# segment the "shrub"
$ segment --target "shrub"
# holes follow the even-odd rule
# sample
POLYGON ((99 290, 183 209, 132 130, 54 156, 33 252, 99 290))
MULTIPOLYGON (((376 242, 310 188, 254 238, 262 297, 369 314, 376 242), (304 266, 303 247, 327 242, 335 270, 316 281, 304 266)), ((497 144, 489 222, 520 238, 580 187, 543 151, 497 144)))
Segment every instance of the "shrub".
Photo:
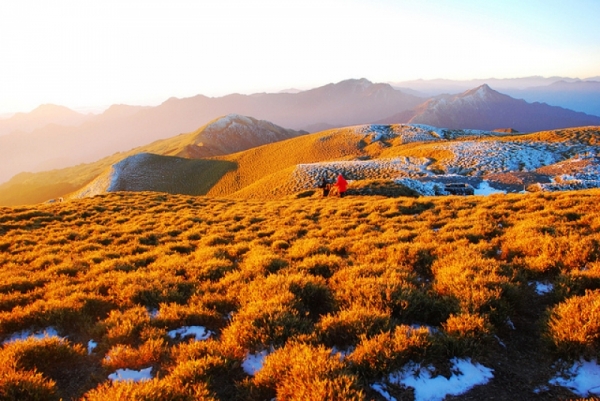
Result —
POLYGON ((102 362, 103 366, 108 369, 113 370, 129 368, 130 369, 141 369, 160 361, 165 351, 165 342, 161 339, 150 339, 137 348, 126 345, 119 344, 111 348, 102 362))
POLYGON ((446 336, 444 338, 448 356, 462 356, 468 353, 473 356, 473 352, 482 351, 484 345, 489 345, 489 341, 492 331, 492 327, 485 317, 475 314, 467 313, 463 313, 458 315, 451 315, 442 325, 446 336))
POLYGON ((88 401, 123 400, 142 401, 192 401, 197 400, 216 401, 207 387, 205 383, 198 383, 190 385, 176 387, 165 381, 154 378, 153 380, 137 382, 127 381, 116 381, 104 383, 84 395, 81 400, 88 401))
POLYGON ((330 314, 323 316, 316 326, 316 329, 322 342, 327 346, 335 346, 343 348, 354 345, 359 341, 361 335, 366 335, 370 337, 383 331, 390 330, 390 315, 377 309, 372 309, 365 307, 356 306, 349 309, 344 309, 334 314, 330 314))
POLYGON ((327 253, 328 249, 324 246, 322 241, 318 238, 303 238, 296 240, 288 250, 288 256, 296 260, 300 259, 320 253, 327 253))
POLYGON ((379 334, 369 338, 363 335, 360 342, 354 351, 347 358, 353 371, 368 378, 376 378, 400 369, 403 365, 411 360, 421 358, 426 354, 431 345, 430 331, 426 328, 411 328, 410 326, 402 325, 396 327, 393 332, 390 331, 379 334))
POLYGON ((41 373, 29 371, 23 371, 4 368, 0 368, 0 400, 13 401, 27 400, 36 401, 46 401, 59 400, 56 390, 56 385, 54 381, 43 377, 41 373))
POLYGON ((471 246, 459 248, 450 253, 441 256, 433 263, 432 268, 435 277, 434 288, 439 294, 453 297, 458 300, 462 312, 475 313, 486 313, 490 312, 499 313, 505 312, 497 308, 503 307, 501 301, 503 290, 502 286, 508 284, 508 279, 501 275, 501 266, 497 260, 484 257, 477 251, 471 246))
POLYGON ((262 369, 257 372, 252 383, 251 394, 253 399, 270 399, 274 398, 286 400, 364 400, 364 395, 358 386, 357 377, 349 372, 342 361, 328 349, 322 346, 317 347, 299 343, 291 343, 271 354, 265 360, 262 369))
POLYGON ((331 277, 335 271, 337 271, 344 262, 342 258, 336 255, 328 255, 318 254, 304 258, 299 264, 298 268, 307 270, 310 274, 327 278, 331 277))
POLYGON ((219 355, 208 355, 195 359, 191 359, 177 364, 167 376, 162 380, 170 387, 177 389, 193 388, 199 385, 208 389, 220 399, 232 399, 236 397, 236 386, 235 381, 240 380, 243 376, 243 372, 238 361, 231 360, 219 355))
POLYGON ((124 311, 116 310, 111 311, 108 317, 102 322, 98 323, 97 331, 105 333, 105 337, 110 344, 123 343, 134 344, 138 342, 142 330, 150 324, 150 317, 147 309, 143 307, 137 306, 124 311))
POLYGON ((64 363, 71 363, 85 356, 85 351, 81 345, 77 344, 71 344, 66 340, 56 337, 44 337, 40 339, 29 337, 27 339, 14 341, 6 345, 1 351, 2 358, 5 364, 12 366, 18 369, 37 370, 47 373, 52 371, 60 365, 64 363))
POLYGON ((552 309, 548 322, 548 329, 547 334, 551 342, 559 353, 575 356, 582 353, 593 356, 600 352, 600 290, 591 291, 587 290, 583 296, 576 296, 569 298, 552 309))
POLYGON ((270 273, 274 273, 287 266, 287 262, 274 253, 269 248, 258 246, 251 249, 245 255, 243 260, 240 264, 241 269, 256 275, 266 275, 270 273))

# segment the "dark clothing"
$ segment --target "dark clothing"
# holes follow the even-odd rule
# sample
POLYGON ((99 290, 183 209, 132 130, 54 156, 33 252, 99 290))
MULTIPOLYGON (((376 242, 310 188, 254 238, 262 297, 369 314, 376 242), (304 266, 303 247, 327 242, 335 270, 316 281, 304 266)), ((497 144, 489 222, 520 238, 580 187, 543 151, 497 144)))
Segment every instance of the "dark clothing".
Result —
POLYGON ((327 197, 329 194, 331 186, 325 179, 323 179, 321 185, 318 187, 322 189, 323 193, 323 197, 327 197))

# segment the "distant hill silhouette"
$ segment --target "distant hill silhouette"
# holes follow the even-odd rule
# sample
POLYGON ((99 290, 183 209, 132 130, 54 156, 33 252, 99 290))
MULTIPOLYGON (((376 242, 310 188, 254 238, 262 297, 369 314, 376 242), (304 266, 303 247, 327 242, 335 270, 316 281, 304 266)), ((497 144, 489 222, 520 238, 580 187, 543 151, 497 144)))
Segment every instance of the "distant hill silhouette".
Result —
POLYGON ((506 127, 510 127, 520 132, 532 132, 546 130, 591 125, 600 125, 600 117, 591 115, 541 103, 528 103, 497 92, 485 84, 455 96, 442 96, 429 100, 412 110, 400 112, 388 118, 380 120, 379 123, 397 123, 426 124, 441 127, 456 129, 474 129, 491 130, 506 127))
POLYGON ((415 94, 422 97, 432 97, 444 94, 455 95, 482 85, 487 84, 502 93, 518 99, 523 99, 529 102, 541 102, 593 115, 600 116, 600 77, 593 77, 583 80, 564 77, 545 77, 534 76, 530 77, 502 79, 489 78, 485 79, 461 80, 437 79, 431 80, 417 80, 392 83, 392 85, 406 93, 415 94))
POLYGON ((23 132, 29 132, 46 126, 52 124, 67 126, 76 126, 93 117, 92 115, 85 115, 72 110, 67 107, 49 104, 45 104, 40 106, 28 113, 17 113, 6 119, 0 119, 0 136, 12 133, 16 131, 23 132))
POLYGON ((600 81, 572 81, 561 80, 549 85, 532 87, 517 91, 504 92, 514 97, 521 98, 527 101, 535 101, 547 103, 551 105, 559 106, 597 116, 600 116, 600 81))

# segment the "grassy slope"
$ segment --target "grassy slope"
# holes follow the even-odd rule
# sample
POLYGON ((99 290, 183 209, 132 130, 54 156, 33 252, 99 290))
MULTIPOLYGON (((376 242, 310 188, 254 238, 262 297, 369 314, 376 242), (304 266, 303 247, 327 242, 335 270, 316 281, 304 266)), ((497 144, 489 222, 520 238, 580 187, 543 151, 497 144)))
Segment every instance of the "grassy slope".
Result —
MULTIPOLYGON (((482 197, 404 198, 391 199, 357 196, 340 199, 314 198, 260 202, 148 193, 117 193, 65 203, 0 209, 0 340, 20 330, 55 327, 68 341, 31 340, 0 348, 0 392, 26 388, 46 399, 79 397, 85 392, 90 400, 135 396, 159 400, 208 398, 225 400, 286 398, 299 389, 307 390, 307 399, 324 399, 327 388, 340 399, 380 399, 368 386, 410 360, 429 361, 444 371, 451 356, 470 357, 494 369, 495 380, 455 399, 534 399, 533 389, 545 384, 555 373, 554 362, 560 358, 598 355, 600 348, 600 213, 597 207, 598 190, 589 191, 482 197), (117 368, 141 369, 153 365, 156 378, 148 383, 111 385, 106 376, 117 368), (247 377, 239 366, 247 353, 272 347, 278 351, 267 359, 263 376, 247 377), (169 339, 167 331, 186 325, 203 325, 215 333, 212 340, 201 342, 169 339), (550 295, 536 295, 530 281, 542 280, 555 285, 550 295), (84 349, 89 338, 99 342, 97 350, 88 356, 84 349), (330 354, 332 346, 350 351, 344 360, 330 354), (433 326, 436 330, 406 328, 414 324, 433 326), (152 318, 146 309, 158 309, 158 315, 152 318)), ((551 386, 539 399, 570 397, 568 390, 551 386)), ((410 399, 410 390, 389 386, 397 398, 410 399)))
POLYGON ((334 129, 315 134, 305 136, 263 146, 220 158, 238 164, 238 169, 228 173, 209 191, 208 196, 222 196, 232 194, 260 180, 265 184, 258 189, 255 185, 256 193, 270 193, 271 188, 280 186, 289 179, 289 174, 297 164, 350 159, 366 155, 361 141, 362 137, 353 133, 352 129, 334 129), (271 179, 267 178, 274 173, 271 179))
MULTIPOLYGON (((89 183, 101 174, 112 165, 130 156, 140 153, 152 153, 160 155, 177 156, 195 159, 202 157, 209 157, 229 153, 227 142, 218 141, 205 138, 204 132, 215 122, 220 119, 216 119, 193 132, 178 135, 169 139, 159 140, 145 146, 138 147, 127 152, 121 152, 95 162, 62 169, 36 173, 23 173, 16 176, 8 182, 0 185, 0 205, 13 205, 39 203, 63 196, 89 183)), ((175 184, 168 187, 175 188, 174 193, 195 194, 201 194, 206 192, 209 184, 192 180, 198 187, 190 188, 191 183, 184 183, 180 190, 175 184)), ((257 126, 264 130, 272 130, 280 137, 287 135, 301 134, 292 130, 288 130, 260 121, 256 121, 257 126)), ((208 172, 208 183, 212 184, 215 178, 221 177, 218 173, 208 172)), ((245 146, 255 146, 246 138, 245 146)), ((177 175, 182 175, 186 172, 178 172, 177 175)))
MULTIPOLYGON (((446 142, 414 143, 403 143, 401 137, 386 141, 385 145, 380 142, 366 143, 363 136, 355 134, 352 128, 330 130, 258 147, 230 155, 214 158, 237 165, 237 169, 195 169, 193 182, 182 182, 176 185, 177 180, 167 186, 161 185, 150 186, 146 189, 169 188, 169 193, 206 194, 210 196, 232 196, 236 198, 257 198, 270 199, 289 195, 295 190, 289 183, 296 164, 370 158, 415 157, 424 157, 432 160, 432 168, 455 157, 451 151, 439 148, 446 142)), ((128 156, 142 152, 170 155, 189 156, 190 148, 195 148, 202 134, 201 130, 160 141, 127 153, 117 154, 96 163, 55 171, 36 174, 23 174, 7 184, 0 186, 0 204, 9 204, 41 202, 53 197, 63 196, 69 190, 80 187, 95 178, 111 165, 128 156)), ((568 142, 597 145, 600 138, 597 126, 576 128, 528 134, 511 135, 501 134, 496 137, 485 137, 476 140, 485 141, 525 141, 568 142)), ((185 177, 185 172, 175 175, 185 177)), ((463 137, 457 140, 474 139, 463 137)))

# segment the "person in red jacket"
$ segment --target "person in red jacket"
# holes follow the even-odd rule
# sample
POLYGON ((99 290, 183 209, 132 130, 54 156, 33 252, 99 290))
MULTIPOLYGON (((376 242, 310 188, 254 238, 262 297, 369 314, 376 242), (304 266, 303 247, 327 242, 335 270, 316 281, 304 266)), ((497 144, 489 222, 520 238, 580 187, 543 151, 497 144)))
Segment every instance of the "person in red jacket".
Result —
POLYGON ((344 197, 345 193, 347 189, 347 182, 344 178, 341 173, 337 176, 337 180, 334 186, 336 189, 340 197, 344 197))

